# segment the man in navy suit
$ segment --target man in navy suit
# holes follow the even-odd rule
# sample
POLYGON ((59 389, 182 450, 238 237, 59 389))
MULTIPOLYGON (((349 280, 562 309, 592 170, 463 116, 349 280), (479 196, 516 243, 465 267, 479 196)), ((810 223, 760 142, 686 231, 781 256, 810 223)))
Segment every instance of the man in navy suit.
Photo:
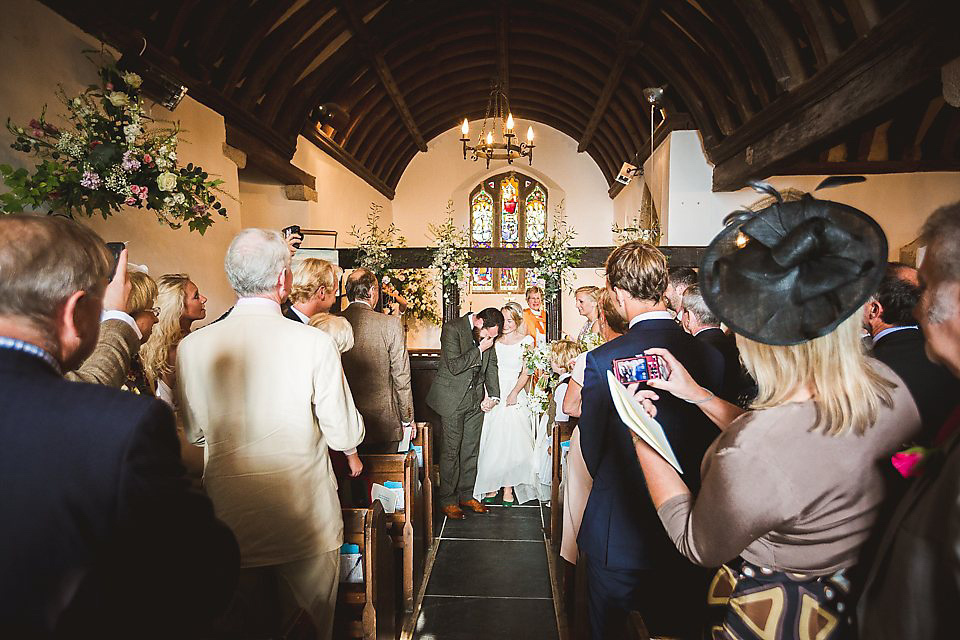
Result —
POLYGON ((214 517, 209 499, 190 490, 180 456, 173 415, 162 402, 106 387, 64 380, 62 374, 87 358, 96 343, 111 259, 100 238, 83 226, 63 218, 0 215, 0 492, 0 637, 132 638, 193 637, 226 608, 236 584, 240 554, 231 531, 214 517))
MULTIPOLYGON (((630 331, 587 354, 580 423, 582 455, 594 480, 577 540, 586 558, 589 590, 588 611, 593 640, 618 637, 628 610, 639 610, 651 634, 696 635, 700 626, 709 574, 682 558, 666 535, 645 489, 643 474, 633 454, 630 432, 617 415, 606 380, 614 359, 632 357, 651 347, 668 348, 709 390, 720 392, 723 375, 723 358, 717 350, 684 332, 662 300, 667 287, 666 257, 652 245, 632 241, 614 250, 606 262, 607 286, 623 316, 629 319, 630 331)), ((696 406, 661 393, 657 417, 681 465, 685 481, 694 493, 699 489, 699 470, 703 453, 719 432, 696 406)))

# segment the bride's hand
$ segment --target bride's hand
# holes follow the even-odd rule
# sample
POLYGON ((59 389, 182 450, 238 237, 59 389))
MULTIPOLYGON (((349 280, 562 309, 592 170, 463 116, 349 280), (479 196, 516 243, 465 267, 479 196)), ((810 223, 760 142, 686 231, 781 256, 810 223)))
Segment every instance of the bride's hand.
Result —
POLYGON ((518 394, 512 393, 506 398, 506 406, 513 406, 518 404, 518 394))
POLYGON ((667 379, 657 378, 652 378, 646 381, 647 387, 667 391, 679 399, 694 403, 710 393, 694 380, 687 370, 669 350, 661 348, 651 348, 644 351, 644 355, 658 355, 666 362, 669 373, 667 379))

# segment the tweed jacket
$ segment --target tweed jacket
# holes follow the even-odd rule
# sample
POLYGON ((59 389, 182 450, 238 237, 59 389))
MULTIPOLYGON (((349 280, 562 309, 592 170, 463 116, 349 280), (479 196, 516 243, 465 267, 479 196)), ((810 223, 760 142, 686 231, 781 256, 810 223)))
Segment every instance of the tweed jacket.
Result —
POLYGON ((279 306, 262 299, 240 300, 227 318, 191 333, 179 345, 177 363, 177 402, 187 436, 193 441, 202 432, 206 437, 204 483, 218 516, 230 526, 239 542, 243 567, 269 566, 294 561, 337 549, 342 543, 342 516, 328 449, 342 451, 357 447, 363 441, 364 427, 341 367, 340 355, 330 335, 309 326, 283 318, 279 306))
POLYGON ((479 411, 479 405, 483 398, 484 386, 488 396, 500 398, 497 359, 495 349, 491 348, 481 354, 480 350, 474 340, 471 322, 471 313, 444 324, 441 333, 441 356, 437 374, 426 400, 428 405, 443 417, 451 417, 467 403, 474 405, 479 411))
POLYGON ((87 382, 115 388, 120 388, 126 381, 133 356, 139 352, 140 342, 133 328, 122 320, 110 319, 101 323, 98 341, 94 351, 76 370, 66 373, 64 377, 68 380, 78 382, 87 382))
POLYGON ((356 391, 355 402, 364 420, 366 429, 365 444, 370 444, 402 440, 402 423, 413 422, 413 403, 409 357, 406 349, 405 332, 400 318, 379 313, 363 302, 353 302, 343 312, 343 317, 349 321, 354 333, 354 347, 342 355, 343 370, 352 389, 356 391))

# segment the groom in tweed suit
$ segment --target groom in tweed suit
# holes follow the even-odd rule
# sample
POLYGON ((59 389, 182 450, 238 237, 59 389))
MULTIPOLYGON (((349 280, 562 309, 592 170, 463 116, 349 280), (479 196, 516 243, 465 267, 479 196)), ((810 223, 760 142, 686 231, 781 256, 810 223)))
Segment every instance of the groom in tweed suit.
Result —
POLYGON ((477 513, 485 513, 488 509, 472 497, 476 477, 478 452, 484 412, 489 411, 498 403, 500 394, 496 353, 492 346, 502 332, 504 320, 502 313, 494 308, 487 308, 476 314, 469 314, 443 325, 441 335, 441 357, 437 375, 427 397, 427 404, 441 416, 442 438, 440 461, 441 486, 438 493, 443 513, 451 519, 464 519, 462 506, 477 513))

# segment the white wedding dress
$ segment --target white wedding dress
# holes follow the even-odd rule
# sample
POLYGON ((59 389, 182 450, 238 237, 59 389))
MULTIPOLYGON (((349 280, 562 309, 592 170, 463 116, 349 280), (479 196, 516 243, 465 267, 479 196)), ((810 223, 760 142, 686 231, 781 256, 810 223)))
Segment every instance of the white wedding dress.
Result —
POLYGON ((533 345, 533 339, 527 335, 518 344, 508 345, 498 341, 495 345, 498 367, 498 376, 501 393, 500 403, 484 415, 479 452, 474 497, 480 500, 486 494, 508 486, 514 487, 515 500, 520 504, 538 498, 534 453, 535 418, 526 405, 526 392, 521 390, 516 405, 507 406, 507 397, 515 386, 523 370, 522 353, 525 344, 533 345))

